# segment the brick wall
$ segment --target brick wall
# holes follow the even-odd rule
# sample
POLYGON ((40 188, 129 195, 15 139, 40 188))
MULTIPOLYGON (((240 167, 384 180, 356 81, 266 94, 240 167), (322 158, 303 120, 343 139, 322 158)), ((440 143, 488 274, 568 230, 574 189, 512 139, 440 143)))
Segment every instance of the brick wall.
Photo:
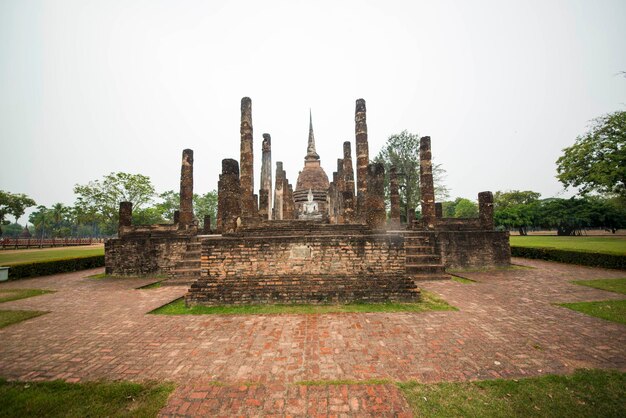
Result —
POLYGON ((142 236, 127 237, 107 240, 105 244, 105 259, 106 273, 114 275, 134 275, 167 273, 170 269, 174 268, 177 261, 181 260, 190 238, 183 236, 164 236, 158 237, 142 236))
POLYGON ((509 242, 509 233, 505 231, 486 231, 441 231, 435 232, 437 245, 441 249, 442 261, 446 268, 482 267, 497 266, 505 266, 509 265, 511 256, 509 242))
POLYGON ((359 301, 375 302, 394 301, 418 301, 420 296, 419 291, 411 279, 407 278, 405 272, 405 254, 402 235, 345 236, 286 236, 204 239, 202 243, 202 277, 192 285, 185 298, 188 305, 203 304, 207 305, 259 303, 341 303, 359 301))

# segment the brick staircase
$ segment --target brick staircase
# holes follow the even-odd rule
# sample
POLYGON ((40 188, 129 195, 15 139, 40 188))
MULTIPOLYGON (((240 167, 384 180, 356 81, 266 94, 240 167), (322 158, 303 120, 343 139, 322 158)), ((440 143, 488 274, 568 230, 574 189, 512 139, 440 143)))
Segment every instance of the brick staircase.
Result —
POLYGON ((406 258, 405 264, 406 272, 413 280, 435 280, 450 279, 450 275, 446 274, 444 266, 441 259, 441 256, 436 246, 434 233, 425 231, 416 232, 412 231, 406 233, 404 237, 406 258))
POLYGON ((195 282, 201 276, 201 242, 199 238, 193 237, 187 244, 187 248, 182 260, 177 262, 175 268, 170 271, 168 279, 163 281, 161 285, 168 286, 189 285, 195 282))

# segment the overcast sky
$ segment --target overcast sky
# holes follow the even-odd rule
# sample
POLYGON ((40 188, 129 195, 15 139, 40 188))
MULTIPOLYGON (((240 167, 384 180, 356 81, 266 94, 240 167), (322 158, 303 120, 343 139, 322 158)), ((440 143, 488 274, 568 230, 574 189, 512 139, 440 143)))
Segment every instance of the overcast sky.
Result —
POLYGON ((119 171, 149 175, 159 192, 178 188, 182 149, 191 148, 195 153, 195 191, 202 193, 216 188, 222 158, 239 158, 239 107, 242 96, 252 97, 256 190, 259 183, 262 132, 272 134, 272 161, 283 161, 290 181, 294 186, 306 152, 309 112, 311 107, 318 154, 330 178, 345 139, 354 142, 354 100, 362 97, 367 101, 370 159, 376 155, 389 135, 405 130, 432 137, 433 156, 447 171, 446 183, 453 197, 475 198, 479 190, 532 189, 546 197, 558 195, 563 190, 555 178, 555 162, 564 147, 571 145, 594 117, 626 107, 626 78, 617 74, 626 70, 626 1, 587 0, 583 1, 193 1, 70 0, 54 1, 0 0, 0 189, 32 196, 39 204, 74 203, 73 186, 119 171))

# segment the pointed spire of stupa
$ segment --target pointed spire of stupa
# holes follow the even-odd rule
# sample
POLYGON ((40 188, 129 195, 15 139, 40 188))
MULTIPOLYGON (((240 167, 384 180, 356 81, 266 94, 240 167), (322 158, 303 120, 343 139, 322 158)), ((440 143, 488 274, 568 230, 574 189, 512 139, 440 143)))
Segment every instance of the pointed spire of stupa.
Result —
POLYGON ((312 114, 310 109, 310 119, 309 134, 308 141, 307 154, 305 159, 308 160, 319 160, 319 156, 316 152, 315 145, 315 140, 313 131, 312 120, 312 114))

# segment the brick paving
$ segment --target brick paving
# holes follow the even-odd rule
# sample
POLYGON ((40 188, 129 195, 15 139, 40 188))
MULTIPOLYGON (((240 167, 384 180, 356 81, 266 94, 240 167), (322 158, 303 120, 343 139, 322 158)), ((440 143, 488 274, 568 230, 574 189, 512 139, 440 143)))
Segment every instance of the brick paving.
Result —
POLYGON ((361 381, 370 379, 413 380, 428 382, 532 376, 549 373, 568 373, 579 367, 626 369, 626 327, 553 305, 558 302, 624 299, 623 295, 571 284, 570 280, 626 277, 626 271, 605 270, 515 258, 514 262, 535 268, 490 272, 465 273, 461 275, 477 281, 471 285, 448 281, 420 282, 420 286, 441 296, 460 311, 411 313, 326 314, 320 315, 178 316, 145 315, 151 310, 183 295, 186 289, 177 286, 135 291, 136 287, 150 283, 151 279, 88 279, 84 276, 102 271, 98 270, 51 276, 0 284, 0 291, 12 288, 56 289, 55 293, 0 304, 1 309, 44 310, 47 314, 0 330, 0 377, 23 380, 63 379, 70 382, 100 379, 146 380, 151 379, 175 381, 178 385, 162 415, 174 416, 197 415, 328 416, 406 416, 410 409, 394 385, 377 383, 316 386, 297 385, 299 381, 347 379, 361 381))

